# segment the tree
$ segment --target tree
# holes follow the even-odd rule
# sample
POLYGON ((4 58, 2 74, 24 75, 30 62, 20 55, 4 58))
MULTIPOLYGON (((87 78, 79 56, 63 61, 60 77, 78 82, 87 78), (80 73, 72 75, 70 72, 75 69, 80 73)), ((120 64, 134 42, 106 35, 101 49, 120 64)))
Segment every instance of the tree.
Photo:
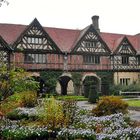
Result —
POLYGON ((18 92, 27 91, 31 90, 30 91, 38 90, 39 86, 39 83, 34 80, 34 79, 30 77, 29 73, 28 73, 22 69, 20 68, 19 68, 8 70, 6 66, 4 65, 0 67, 0 95, 3 95, 1 96, 5 98, 7 97, 13 93, 18 92))
POLYGON ((4 4, 9 5, 9 2, 6 0, 0 0, 0 6, 1 8, 2 4, 6 3, 4 4))
POLYGON ((55 91, 56 85, 60 75, 62 75, 62 72, 50 71, 44 72, 46 71, 42 71, 40 74, 41 79, 43 79, 45 81, 46 91, 44 92, 49 93, 55 93, 55 91))

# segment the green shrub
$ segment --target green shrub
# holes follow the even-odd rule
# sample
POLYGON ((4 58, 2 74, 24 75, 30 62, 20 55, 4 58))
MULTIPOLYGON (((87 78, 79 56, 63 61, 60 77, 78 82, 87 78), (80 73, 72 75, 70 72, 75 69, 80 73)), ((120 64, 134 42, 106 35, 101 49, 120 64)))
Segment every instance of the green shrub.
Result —
POLYGON ((7 115, 6 115, 8 119, 13 120, 27 119, 28 119, 28 114, 25 114, 19 113, 19 111, 15 109, 15 110, 12 111, 7 113, 7 115))
MULTIPOLYGON (((27 91, 26 93, 25 91, 22 101, 24 107, 34 107, 37 103, 37 93, 32 91, 27 91)), ((22 94, 24 93, 19 93, 22 94)))
POLYGON ((140 91, 140 84, 139 83, 137 84, 133 84, 125 86, 123 85, 124 86, 120 85, 112 85, 110 88, 110 94, 115 95, 119 95, 119 91, 125 91, 123 92, 128 91, 132 92, 135 91, 140 91))
POLYGON ((65 123, 64 113, 63 111, 63 107, 61 103, 61 102, 58 101, 53 98, 55 97, 52 97, 48 99, 46 98, 41 109, 37 111, 39 111, 39 117, 40 125, 45 125, 50 129, 52 130, 61 128, 65 123))
POLYGON ((103 97, 102 97, 100 101, 97 103, 97 107, 92 110, 93 115, 97 116, 112 115, 110 114, 121 113, 127 113, 128 104, 119 97, 111 96, 105 96, 103 97))
POLYGON ((89 85, 85 85, 84 88, 84 97, 87 98, 88 98, 89 94, 90 86, 89 85))
POLYGON ((77 102, 75 100, 69 99, 70 100, 65 100, 63 103, 63 108, 64 116, 67 122, 67 124, 72 124, 73 123, 77 108, 77 102))
POLYGON ((16 93, 10 96, 1 102, 0 107, 0 111, 5 114, 7 114, 7 113, 12 111, 12 110, 17 108, 18 107, 28 107, 35 106, 37 102, 37 93, 34 91, 24 91, 26 92, 16 93))
POLYGON ((122 91, 124 86, 120 85, 112 85, 110 88, 110 95, 119 95, 119 91, 122 91))
POLYGON ((131 92, 136 91, 140 91, 140 84, 130 84, 132 85, 124 86, 124 87, 122 91, 130 91, 131 92))
POLYGON ((99 96, 97 90, 95 89, 97 88, 92 86, 91 85, 89 94, 88 98, 88 102, 92 103, 96 103, 97 101, 98 99, 99 101, 99 96))

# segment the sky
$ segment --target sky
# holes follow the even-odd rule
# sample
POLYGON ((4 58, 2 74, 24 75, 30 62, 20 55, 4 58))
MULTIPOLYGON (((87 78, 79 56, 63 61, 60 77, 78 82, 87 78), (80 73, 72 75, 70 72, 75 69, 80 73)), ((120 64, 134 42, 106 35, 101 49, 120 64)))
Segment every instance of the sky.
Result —
POLYGON ((30 24, 35 17, 37 18, 42 26, 51 27, 61 28, 74 29, 82 29, 91 24, 92 22, 91 18, 94 14, 99 16, 99 27, 101 32, 117 33, 134 35, 135 34, 140 33, 140 0, 7 0, 9 1, 9 5, 3 4, 0 8, 0 23, 23 24, 27 25, 30 24))

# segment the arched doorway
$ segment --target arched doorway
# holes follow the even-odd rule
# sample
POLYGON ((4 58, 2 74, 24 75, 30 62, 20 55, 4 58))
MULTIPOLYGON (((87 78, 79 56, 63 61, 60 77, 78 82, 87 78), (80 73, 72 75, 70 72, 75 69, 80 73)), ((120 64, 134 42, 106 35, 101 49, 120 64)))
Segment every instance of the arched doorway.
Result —
POLYGON ((67 95, 67 90, 68 84, 71 79, 69 76, 62 76, 59 78, 59 82, 61 87, 61 95, 67 95))
POLYGON ((57 91, 60 93, 58 94, 65 95, 66 95, 74 93, 74 89, 73 82, 71 77, 72 77, 71 73, 65 73, 67 72, 64 73, 59 77, 58 82, 60 83, 57 83, 57 91))
POLYGON ((91 88, 95 88, 97 91, 98 92, 102 91, 101 90, 101 79, 95 74, 87 74, 83 76, 82 81, 82 94, 86 97, 88 97, 89 93, 91 88))

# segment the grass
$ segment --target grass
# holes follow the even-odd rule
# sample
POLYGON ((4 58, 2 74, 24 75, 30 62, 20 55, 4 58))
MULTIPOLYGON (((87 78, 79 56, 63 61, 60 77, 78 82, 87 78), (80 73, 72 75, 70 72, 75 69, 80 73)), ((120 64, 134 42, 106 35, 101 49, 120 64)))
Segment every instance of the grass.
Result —
POLYGON ((89 99, 87 98, 86 98, 83 96, 69 95, 70 96, 66 95, 68 96, 57 96, 56 98, 59 100, 69 100, 69 99, 77 101, 87 101, 89 99))
POLYGON ((134 107, 140 107, 140 100, 136 99, 137 100, 129 100, 125 101, 127 102, 129 106, 134 107))

